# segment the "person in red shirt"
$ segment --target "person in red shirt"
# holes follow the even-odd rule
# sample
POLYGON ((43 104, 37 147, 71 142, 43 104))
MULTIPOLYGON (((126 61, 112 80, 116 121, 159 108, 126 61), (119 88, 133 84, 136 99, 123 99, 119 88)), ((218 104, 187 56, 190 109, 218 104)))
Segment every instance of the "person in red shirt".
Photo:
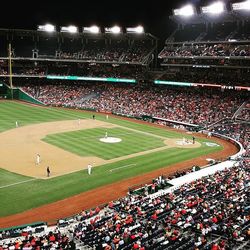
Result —
POLYGON ((136 241, 133 246, 133 249, 139 249, 140 246, 139 245, 136 241))
POLYGON ((151 219, 156 220, 157 220, 158 217, 157 216, 156 211, 151 217, 151 219))
POLYGON ((51 242, 54 242, 55 240, 55 236, 52 234, 49 238, 50 243, 51 242))

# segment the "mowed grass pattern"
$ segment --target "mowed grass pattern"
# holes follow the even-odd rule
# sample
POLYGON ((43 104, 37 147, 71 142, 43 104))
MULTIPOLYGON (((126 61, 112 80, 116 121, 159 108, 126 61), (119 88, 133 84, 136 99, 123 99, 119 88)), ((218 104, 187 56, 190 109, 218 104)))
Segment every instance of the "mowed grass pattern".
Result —
POLYGON ((36 106, 32 106, 27 104, 22 104, 14 102, 6 102, 0 101, 0 133, 8 129, 15 128, 15 123, 18 122, 19 126, 24 126, 30 124, 40 123, 54 121, 64 120, 79 119, 79 118, 83 119, 87 116, 83 113, 81 113, 74 110, 63 110, 52 108, 44 108, 36 106))
POLYGON ((106 160, 116 158, 122 156, 128 155, 139 152, 161 147, 165 145, 162 139, 156 137, 152 135, 146 135, 142 133, 120 128, 104 129, 106 128, 96 128, 92 129, 89 129, 70 132, 54 134, 46 136, 43 140, 44 141, 81 156, 96 156, 106 160), (123 140, 118 143, 105 143, 100 141, 99 139, 105 136, 107 130, 108 136, 121 138, 123 140))
MULTIPOLYGON (((12 184, 17 184, 0 189, 0 217, 17 213, 78 194, 85 191, 94 189, 98 187, 122 180, 171 165, 180 162, 209 154, 221 150, 223 147, 207 147, 201 142, 208 141, 212 142, 212 140, 198 139, 202 144, 201 148, 193 149, 179 149, 173 148, 143 155, 101 166, 93 169, 93 174, 89 176, 84 170, 70 174, 45 180, 36 179, 26 183, 19 183, 30 179, 24 176, 9 172, 4 170, 0 170, 0 187, 12 184), (122 167, 133 164, 130 168, 122 167)), ((7 101, 0 101, 0 132, 15 127, 15 121, 17 120, 21 126, 37 123, 62 120, 91 118, 93 113, 55 108, 36 107, 25 104, 7 101)), ((157 128, 144 124, 139 124, 126 120, 122 120, 117 117, 110 117, 108 122, 132 129, 138 130, 138 134, 142 132, 150 133, 149 137, 143 133, 143 137, 152 139, 153 135, 162 136, 168 138, 181 138, 184 136, 180 133, 162 128, 157 128)), ((95 115, 97 120, 106 121, 104 115, 96 113, 95 115)), ((159 144, 163 142, 160 139, 156 138, 159 144)), ((102 130, 102 136, 105 134, 102 130)))

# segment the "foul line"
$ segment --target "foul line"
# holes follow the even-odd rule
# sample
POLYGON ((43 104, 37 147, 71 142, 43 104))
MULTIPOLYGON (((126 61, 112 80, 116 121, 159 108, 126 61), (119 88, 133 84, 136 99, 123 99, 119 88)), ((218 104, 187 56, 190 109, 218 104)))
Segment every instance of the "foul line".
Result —
POLYGON ((18 185, 23 183, 30 182, 36 180, 36 178, 32 178, 34 179, 31 179, 19 182, 7 185, 3 186, 0 186, 0 189, 12 186, 18 185))
POLYGON ((136 166, 138 164, 131 164, 123 166, 116 168, 108 170, 111 172, 124 168, 132 166, 136 166))

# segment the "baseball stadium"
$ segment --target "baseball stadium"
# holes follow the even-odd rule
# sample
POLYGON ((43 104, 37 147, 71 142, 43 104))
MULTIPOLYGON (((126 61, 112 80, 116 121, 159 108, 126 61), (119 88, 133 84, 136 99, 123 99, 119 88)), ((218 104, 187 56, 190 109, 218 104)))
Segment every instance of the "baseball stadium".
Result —
POLYGON ((0 250, 16 249, 33 250, 47 249, 108 250, 241 250, 250 249, 250 162, 249 154, 250 144, 250 49, 249 0, 241 2, 215 2, 203 6, 188 5, 173 9, 168 21, 173 25, 163 40, 145 30, 143 26, 123 27, 117 26, 107 27, 91 26, 87 27, 67 26, 58 27, 51 24, 38 25, 36 29, 0 29, 0 250))

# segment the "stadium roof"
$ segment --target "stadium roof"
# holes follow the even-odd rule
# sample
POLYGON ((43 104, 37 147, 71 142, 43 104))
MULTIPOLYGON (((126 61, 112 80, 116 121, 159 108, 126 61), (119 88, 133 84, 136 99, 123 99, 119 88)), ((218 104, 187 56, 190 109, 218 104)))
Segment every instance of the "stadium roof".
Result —
POLYGON ((39 30, 35 30, 15 29, 8 29, 0 28, 0 35, 4 35, 8 34, 12 36, 31 36, 48 37, 52 38, 53 37, 59 37, 80 38, 101 39, 109 38, 130 39, 149 39, 158 40, 158 38, 153 35, 149 33, 139 32, 141 33, 131 32, 120 32, 114 36, 113 32, 96 32, 98 33, 92 32, 61 32, 51 27, 47 26, 45 26, 50 28, 50 30, 43 29, 39 30))

